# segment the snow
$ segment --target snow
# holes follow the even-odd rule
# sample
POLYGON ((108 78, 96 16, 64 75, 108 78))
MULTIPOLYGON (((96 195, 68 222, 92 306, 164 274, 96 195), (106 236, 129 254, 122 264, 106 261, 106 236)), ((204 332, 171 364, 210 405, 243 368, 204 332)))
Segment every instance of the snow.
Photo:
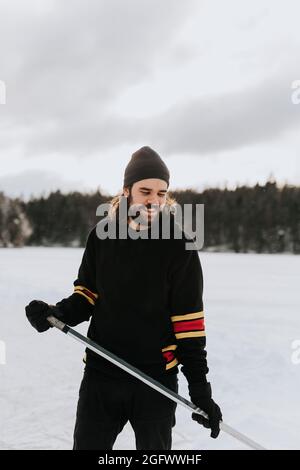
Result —
MULTIPOLYGON (((200 252, 204 276, 204 297, 206 320, 209 378, 212 384, 214 399, 220 404, 225 422, 270 449, 300 449, 300 410, 299 401, 300 379, 300 364, 292 362, 292 343, 300 339, 299 285, 300 257, 293 255, 264 255, 200 252)), ((83 370, 83 346, 54 329, 40 335, 34 331, 25 317, 24 307, 31 300, 37 298, 53 303, 71 294, 83 250, 75 248, 0 248, 0 292, 1 296, 0 333, 1 347, 5 346, 6 364, 0 364, 0 449, 72 449, 72 437, 78 393, 83 370)), ((177 423, 173 431, 173 449, 246 449, 244 445, 224 433, 214 440, 209 437, 209 432, 192 420, 189 411, 178 405, 176 416, 177 423)), ((114 449, 135 449, 134 433, 128 424, 117 439, 114 449)), ((180 394, 188 398, 186 380, 180 373, 180 394)), ((86 323, 76 328, 86 334, 86 323)))

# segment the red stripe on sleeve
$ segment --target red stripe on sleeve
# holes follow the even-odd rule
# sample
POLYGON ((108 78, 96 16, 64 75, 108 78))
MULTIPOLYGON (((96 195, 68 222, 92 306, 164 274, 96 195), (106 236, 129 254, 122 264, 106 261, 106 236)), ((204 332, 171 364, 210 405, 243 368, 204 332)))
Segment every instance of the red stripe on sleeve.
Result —
POLYGON ((172 361, 174 358, 174 353, 169 351, 165 352, 163 354, 164 357, 167 361, 168 362, 172 361))
POLYGON ((202 332, 205 328, 204 322, 204 318, 195 320, 191 321, 188 321, 176 322, 173 324, 174 330, 175 333, 180 332, 182 332, 194 330, 202 330, 202 332))

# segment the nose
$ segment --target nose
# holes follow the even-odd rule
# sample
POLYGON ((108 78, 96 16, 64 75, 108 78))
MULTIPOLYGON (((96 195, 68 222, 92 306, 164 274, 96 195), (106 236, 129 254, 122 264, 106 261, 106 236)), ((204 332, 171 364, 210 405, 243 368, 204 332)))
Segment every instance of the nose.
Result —
POLYGON ((146 206, 147 208, 151 208, 151 205, 155 206, 159 206, 159 204, 158 199, 154 198, 150 198, 152 199, 148 199, 147 202, 146 206))

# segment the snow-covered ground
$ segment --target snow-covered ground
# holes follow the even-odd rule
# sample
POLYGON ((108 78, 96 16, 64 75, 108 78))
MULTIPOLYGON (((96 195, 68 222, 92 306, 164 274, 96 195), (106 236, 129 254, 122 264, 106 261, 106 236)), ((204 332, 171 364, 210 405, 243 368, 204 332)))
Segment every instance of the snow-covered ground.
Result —
MULTIPOLYGON (((300 257, 292 255, 272 255, 200 253, 204 274, 204 299, 205 303, 209 373, 215 399, 222 408, 224 421, 270 449, 300 449, 300 365, 292 362, 292 342, 300 339, 300 257)), ((72 293, 72 284, 76 276, 82 253, 82 249, 44 248, 24 248, 20 249, 0 249, 0 340, 6 348, 6 365, 0 364, 0 449, 71 449, 78 392, 83 369, 83 346, 54 329, 42 334, 35 332, 26 320, 24 307, 30 300, 37 298, 53 303, 72 293)), ((192 420, 188 410, 177 406, 177 424, 173 431, 173 449, 245 449, 243 445, 224 433, 216 440, 210 439, 208 431, 192 420)), ((114 449, 135 449, 133 430, 128 424, 118 438, 114 449)), ((180 373, 180 393, 187 397, 187 385, 184 378, 180 373)), ((87 331, 87 323, 76 328, 82 332, 87 331)))

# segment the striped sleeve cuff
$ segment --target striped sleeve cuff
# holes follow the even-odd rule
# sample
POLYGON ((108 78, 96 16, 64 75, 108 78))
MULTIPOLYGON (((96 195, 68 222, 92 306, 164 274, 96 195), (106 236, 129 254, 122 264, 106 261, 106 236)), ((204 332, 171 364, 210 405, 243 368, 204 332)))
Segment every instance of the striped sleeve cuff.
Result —
POLYGON ((74 288, 74 293, 78 294, 86 298, 88 302, 92 305, 95 305, 95 303, 99 295, 91 291, 84 286, 80 285, 76 285, 74 288))
POLYGON ((175 334, 176 339, 192 338, 201 337, 205 336, 204 311, 183 314, 171 316, 171 320, 173 325, 173 329, 175 334))
POLYGON ((179 363, 175 355, 175 351, 177 347, 177 345, 170 345, 162 349, 162 353, 166 363, 166 367, 165 365, 166 370, 168 370, 174 367, 179 363))

